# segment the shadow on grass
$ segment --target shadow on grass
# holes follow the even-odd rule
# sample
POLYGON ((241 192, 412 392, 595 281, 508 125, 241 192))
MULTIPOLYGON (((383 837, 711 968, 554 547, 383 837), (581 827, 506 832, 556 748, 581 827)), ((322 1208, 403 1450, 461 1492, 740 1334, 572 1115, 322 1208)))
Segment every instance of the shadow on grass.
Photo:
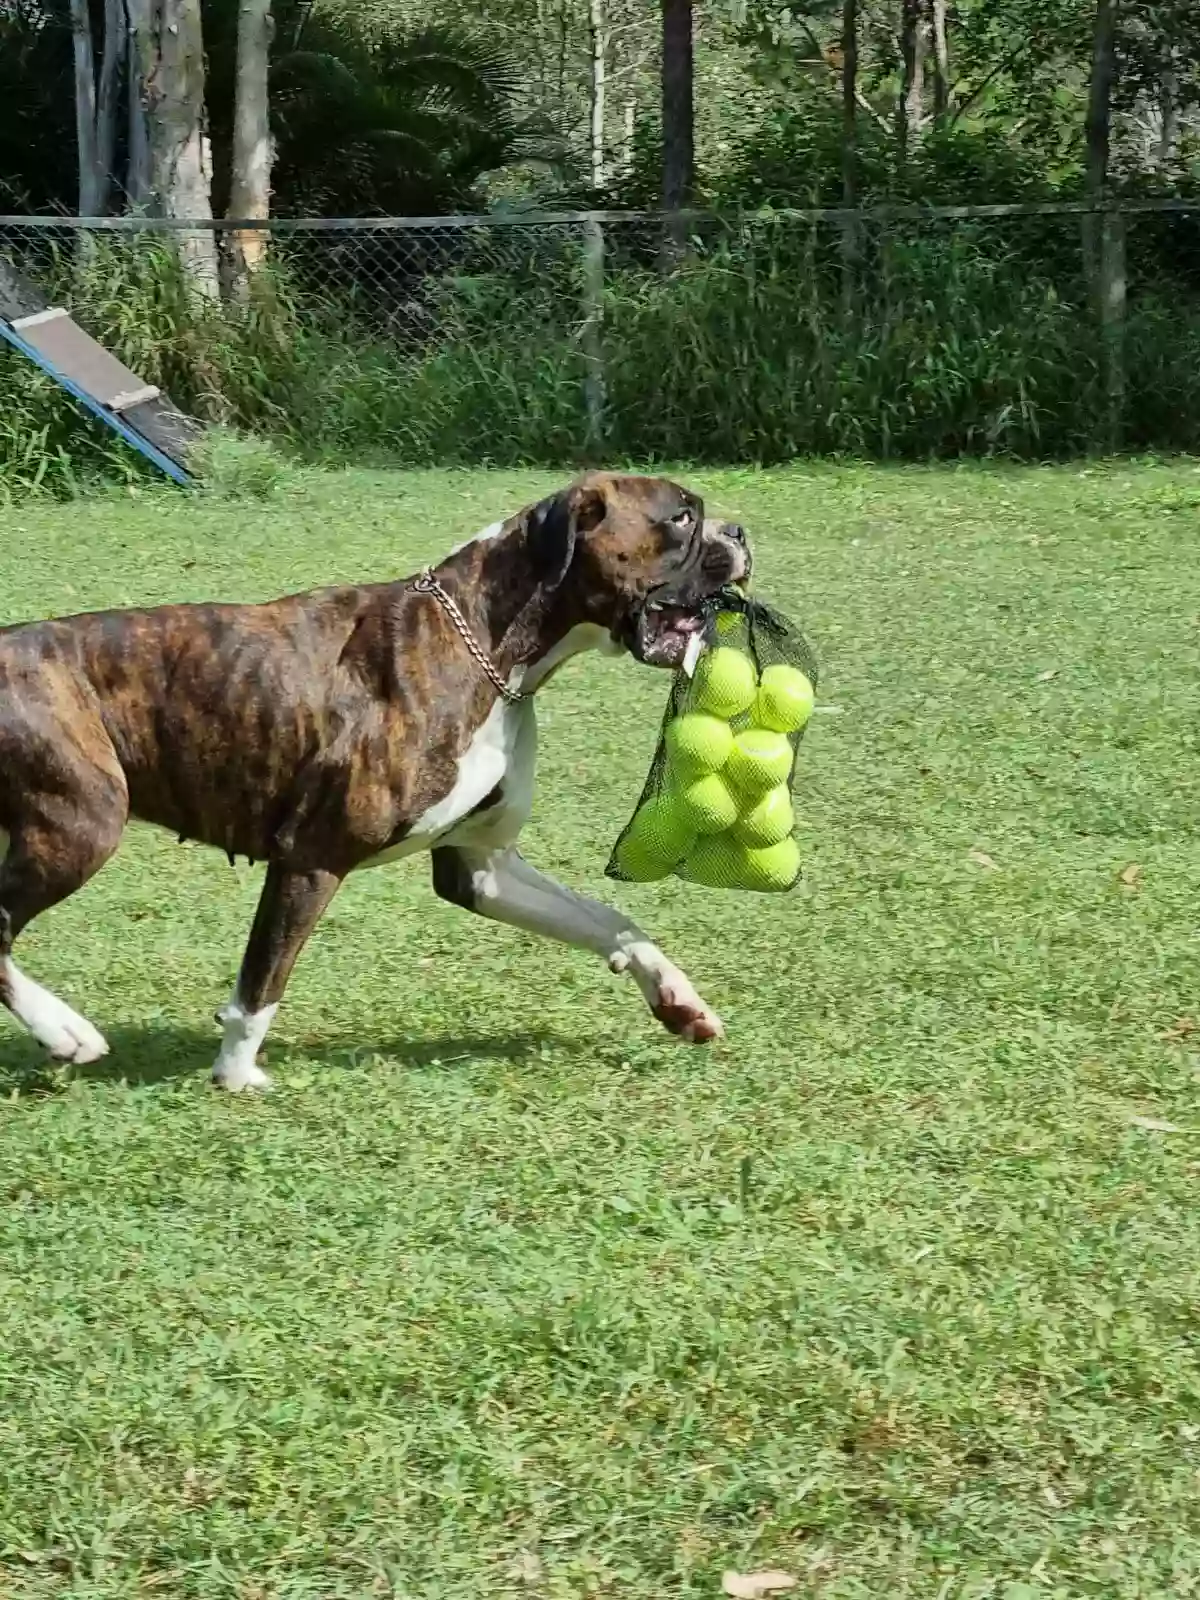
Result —
MULTIPOLYGON (((181 1080, 206 1081, 218 1048, 218 1030, 149 1023, 112 1027, 106 1033, 112 1052, 102 1060, 82 1067, 62 1066, 49 1061, 34 1041, 18 1036, 0 1038, 0 1095, 52 1093, 72 1082, 125 1083, 131 1086, 146 1086, 181 1080)), ((498 1035, 450 1035, 427 1038, 368 1041, 340 1036, 321 1041, 269 1040, 261 1059, 268 1071, 279 1071, 285 1086, 288 1068, 293 1065, 370 1070, 373 1061, 393 1062, 417 1070, 455 1066, 476 1061, 530 1062, 546 1051, 574 1053, 586 1047, 586 1041, 536 1029, 498 1035)))

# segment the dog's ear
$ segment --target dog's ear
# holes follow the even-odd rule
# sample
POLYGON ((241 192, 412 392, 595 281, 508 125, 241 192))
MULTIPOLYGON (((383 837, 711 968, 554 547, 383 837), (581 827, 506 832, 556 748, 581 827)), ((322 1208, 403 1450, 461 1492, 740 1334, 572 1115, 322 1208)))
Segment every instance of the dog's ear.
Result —
POLYGON ((557 587, 564 579, 573 561, 577 538, 600 525, 607 513, 607 505, 602 491, 594 485, 576 484, 534 506, 529 513, 528 524, 529 547, 538 568, 544 575, 548 586, 557 587))

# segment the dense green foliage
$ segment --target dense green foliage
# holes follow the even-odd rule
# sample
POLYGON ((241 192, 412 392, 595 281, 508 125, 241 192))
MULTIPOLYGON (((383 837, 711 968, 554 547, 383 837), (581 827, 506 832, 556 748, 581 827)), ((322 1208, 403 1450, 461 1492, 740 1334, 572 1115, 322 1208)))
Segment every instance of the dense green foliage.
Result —
MULTIPOLYGON (((697 6, 696 109, 699 195, 719 216, 666 275, 654 230, 609 229, 602 329, 585 291, 579 237, 532 229, 521 237, 348 236, 278 244, 250 305, 197 305, 162 244, 141 238, 60 253, 39 278, 137 367, 205 417, 268 433, 311 456, 433 460, 566 461, 592 455, 773 461, 809 451, 921 456, 992 452, 1044 457, 1111 445, 1195 448, 1200 410, 1200 214, 1130 220, 1127 233, 1129 300, 1121 384, 1110 378, 1077 219, 864 230, 850 267, 835 229, 737 222, 762 208, 842 203, 846 181, 838 5, 815 0, 805 12, 767 0, 712 4, 697 6), (585 365, 599 348, 608 398, 600 429, 585 419, 585 365)), ((656 20, 651 0, 604 0, 606 93, 599 187, 589 157, 589 7, 577 0, 442 0, 437 8, 276 0, 271 90, 277 214, 429 214, 494 207, 655 206, 660 184, 656 20)), ((853 171, 856 201, 997 202, 1073 198, 1083 193, 1093 0, 965 0, 946 9, 946 66, 935 75, 930 0, 910 0, 923 31, 917 79, 896 53, 902 0, 862 0, 853 171)), ((1107 179, 1112 196, 1200 195, 1200 35, 1188 25, 1186 0, 1130 0, 1120 8, 1107 179)), ((68 0, 13 0, 0 7, 0 189, 13 209, 70 209, 74 197, 68 0)), ((0 480, 68 484, 98 464, 72 409, 0 352, 0 480)), ((235 0, 203 0, 216 212, 227 205, 236 26, 235 0)))

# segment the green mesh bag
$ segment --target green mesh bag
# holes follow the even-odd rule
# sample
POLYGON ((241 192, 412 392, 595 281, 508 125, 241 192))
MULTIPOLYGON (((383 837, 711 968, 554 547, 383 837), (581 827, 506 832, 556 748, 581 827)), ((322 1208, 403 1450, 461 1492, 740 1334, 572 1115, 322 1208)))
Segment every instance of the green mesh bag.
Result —
POLYGON ((793 888, 802 873, 793 802, 797 748, 812 711, 817 675, 815 658, 796 626, 773 610, 730 589, 719 595, 674 682, 650 772, 635 812, 619 836, 605 871, 610 878, 647 883, 673 876, 712 888, 779 893, 793 888))

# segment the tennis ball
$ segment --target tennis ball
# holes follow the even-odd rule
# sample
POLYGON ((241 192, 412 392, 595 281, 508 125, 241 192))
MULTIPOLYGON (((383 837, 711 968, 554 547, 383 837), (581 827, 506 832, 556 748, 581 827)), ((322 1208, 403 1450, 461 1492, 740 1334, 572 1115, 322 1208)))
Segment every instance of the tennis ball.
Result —
POLYGON ((802 671, 779 662, 764 669, 755 704, 754 721, 759 726, 782 733, 796 732, 803 728, 811 716, 814 704, 814 690, 811 681, 802 671))
POLYGON ((715 619, 715 629, 717 634, 724 638, 729 638, 737 634, 742 624, 742 616, 739 612, 727 611, 718 613, 715 619))
POLYGON ((701 656, 694 675, 690 703, 695 710, 728 720, 745 710, 753 703, 757 687, 757 673, 752 659, 742 651, 726 646, 718 646, 701 656))
POLYGON ((780 784, 755 801, 739 818, 732 831, 734 838, 744 845, 760 848, 773 845, 787 837, 795 823, 790 794, 786 784, 780 784))
POLYGON ((794 840, 789 837, 765 848, 741 848, 736 887, 763 892, 780 892, 790 889, 799 877, 801 866, 800 851, 794 840))
POLYGON ((718 833, 729 828, 735 821, 738 813, 736 801, 722 778, 715 774, 708 774, 691 782, 674 794, 674 804, 681 821, 696 832, 705 835, 718 833))
POLYGON ((656 854, 631 833, 619 843, 616 854, 616 864, 623 876, 632 882, 645 883, 659 881, 672 873, 674 863, 656 854))
POLYGON ((741 850, 732 840, 727 832, 700 839, 683 864, 679 872, 686 880, 712 888, 737 888, 740 874, 745 870, 741 850))
POLYGON ((782 733, 751 726, 735 736, 723 772, 731 784, 747 797, 760 795, 786 781, 791 769, 793 756, 792 747, 782 733))
POLYGON ((640 806, 631 823, 625 840, 640 854, 660 860, 670 867, 686 855, 695 843, 696 831, 686 823, 673 797, 669 793, 652 796, 640 806))
POLYGON ((666 728, 665 741, 669 761, 673 769, 682 777, 692 777, 714 772, 721 768, 728 758, 732 747, 733 736, 727 723, 713 716, 692 712, 673 719, 666 728))

